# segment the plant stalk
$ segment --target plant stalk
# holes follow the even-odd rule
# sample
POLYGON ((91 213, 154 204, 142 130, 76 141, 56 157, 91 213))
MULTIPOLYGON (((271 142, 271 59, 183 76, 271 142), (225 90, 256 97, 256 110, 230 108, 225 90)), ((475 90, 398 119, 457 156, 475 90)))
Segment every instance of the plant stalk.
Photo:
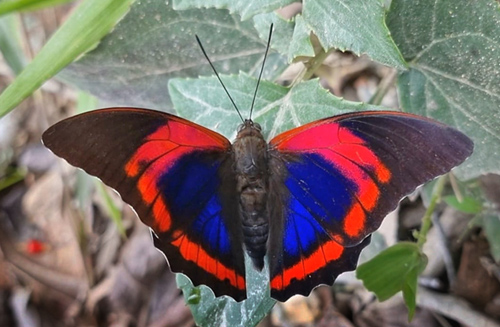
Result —
POLYGON ((422 220, 422 226, 418 234, 417 243, 418 246, 421 251, 427 239, 427 235, 431 226, 432 226, 432 221, 431 217, 433 213, 437 203, 440 201, 444 186, 447 179, 447 174, 438 178, 433 190, 429 206, 426 211, 422 220))
POLYGON ((375 93, 368 102, 370 104, 376 105, 380 105, 383 99, 392 85, 394 84, 394 81, 397 75, 397 70, 393 69, 390 73, 383 77, 383 78, 379 84, 375 93))

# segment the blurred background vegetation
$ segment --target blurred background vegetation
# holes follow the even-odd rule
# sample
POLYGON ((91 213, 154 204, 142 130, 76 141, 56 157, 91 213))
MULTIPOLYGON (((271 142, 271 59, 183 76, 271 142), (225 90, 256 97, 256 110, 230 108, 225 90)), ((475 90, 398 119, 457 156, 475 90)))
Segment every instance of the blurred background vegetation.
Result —
MULTIPOLYGON (((444 190, 436 195, 435 181, 403 201, 399 209, 388 218, 362 256, 362 262, 400 241, 414 240, 426 210, 434 224, 422 249, 429 261, 418 283, 417 311, 411 325, 400 294, 381 304, 352 273, 344 274, 332 288, 320 287, 309 298, 297 297, 268 311, 272 305, 260 308, 261 326, 500 326, 500 176, 500 127, 499 10, 496 1, 458 1, 439 9, 430 2, 393 1, 382 6, 375 1, 364 8, 352 8, 353 14, 326 31, 319 23, 342 17, 341 8, 319 9, 313 6, 324 1, 310 1, 306 4, 279 1, 269 7, 259 4, 244 6, 244 1, 177 2, 178 11, 167 1, 95 0, 76 1, 52 0, 6 0, 0 1, 0 214, 0 326, 175 326, 212 325, 236 309, 224 301, 199 311, 198 302, 185 301, 163 257, 153 247, 149 232, 111 189, 53 156, 39 141, 45 128, 65 117, 98 107, 117 105, 139 106, 175 112, 232 137, 238 120, 222 94, 209 94, 206 87, 214 78, 194 79, 200 75, 212 75, 193 37, 199 34, 222 74, 248 73, 225 77, 232 89, 246 91, 234 98, 246 105, 253 90, 238 85, 258 72, 270 22, 276 23, 272 54, 264 76, 282 86, 290 86, 288 107, 279 103, 270 115, 261 114, 263 126, 275 133, 294 126, 292 109, 299 124, 347 110, 364 110, 375 104, 437 118, 467 133, 476 142, 476 154, 464 165, 444 180, 444 190), (320 86, 331 93, 326 109, 302 106, 320 86), (429 17, 433 17, 436 28, 428 33, 429 17), (306 97, 299 92, 300 88, 310 87, 306 97), (426 209, 430 202, 437 205, 431 213, 426 209), (228 110, 211 114, 214 107, 228 110), (319 82, 306 83, 310 78, 319 78, 319 82), (203 6, 232 9, 207 9, 203 6)), ((187 292, 193 292, 188 280, 177 282, 187 292)), ((262 87, 265 92, 279 86, 270 83, 262 87)), ((245 325, 258 323, 250 319, 245 325)))

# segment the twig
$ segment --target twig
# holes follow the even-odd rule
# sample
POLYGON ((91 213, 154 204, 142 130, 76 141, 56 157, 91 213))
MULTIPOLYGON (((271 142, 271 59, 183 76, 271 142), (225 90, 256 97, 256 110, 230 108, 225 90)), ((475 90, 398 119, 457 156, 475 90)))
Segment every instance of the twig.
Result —
POLYGON ((383 77, 383 78, 379 84, 375 93, 368 102, 369 103, 375 105, 380 105, 383 99, 392 85, 394 84, 394 81, 397 75, 397 70, 393 69, 390 73, 383 77))
POLYGON ((463 200, 463 195, 459 187, 456 179, 452 172, 449 174, 450 184, 457 199, 460 204, 463 200))
POLYGON ((70 297, 76 299, 87 293, 89 286, 85 281, 54 270, 46 267, 32 260, 28 257, 16 251, 14 246, 9 239, 0 226, 0 248, 4 254, 5 258, 16 268, 37 281, 70 297))
POLYGON ((500 327, 499 323, 483 314, 473 309, 466 301, 451 295, 447 295, 431 291, 422 287, 418 288, 417 304, 421 307, 429 309, 453 319, 467 326, 482 327, 500 327))
POLYGON ((439 243, 442 250, 443 259, 447 274, 448 279, 451 285, 454 283, 456 276, 456 272, 454 266, 453 260, 451 254, 449 250, 449 243, 445 232, 436 214, 432 214, 432 222, 435 228, 437 234, 437 238, 439 243))
POLYGON ((436 205, 439 201, 446 181, 446 175, 438 178, 432 192, 431 200, 422 220, 422 226, 418 234, 417 244, 421 250, 427 239, 427 235, 432 223, 431 217, 436 205))
POLYGON ((327 56, 328 56, 329 52, 325 52, 322 48, 319 53, 318 53, 309 61, 307 65, 306 64, 307 69, 301 79, 302 80, 309 80, 314 75, 317 70, 323 63, 327 56))

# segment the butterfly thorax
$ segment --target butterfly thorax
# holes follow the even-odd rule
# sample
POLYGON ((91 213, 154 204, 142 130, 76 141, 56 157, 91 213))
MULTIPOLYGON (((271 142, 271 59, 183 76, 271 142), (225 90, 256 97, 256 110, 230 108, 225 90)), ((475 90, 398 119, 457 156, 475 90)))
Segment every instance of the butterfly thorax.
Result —
POLYGON ((269 227, 268 217, 266 210, 268 183, 268 159, 267 144, 261 132, 261 127, 250 120, 246 120, 245 123, 240 126, 237 137, 233 145, 237 192, 239 200, 239 209, 242 223, 242 227, 245 247, 254 264, 258 269, 262 269, 264 262, 263 260, 266 253, 266 245, 269 227))

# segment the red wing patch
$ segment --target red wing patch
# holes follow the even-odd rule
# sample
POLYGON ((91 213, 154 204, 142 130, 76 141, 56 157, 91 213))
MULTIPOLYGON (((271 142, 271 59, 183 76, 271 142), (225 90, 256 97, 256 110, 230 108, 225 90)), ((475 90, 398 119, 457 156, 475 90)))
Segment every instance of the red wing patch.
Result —
MULTIPOLYGON (((382 111, 353 113, 320 120, 291 130, 277 136, 269 144, 269 233, 268 252, 270 271, 271 297, 283 301, 295 294, 308 295, 312 289, 321 284, 331 285, 338 274, 355 268, 360 252, 369 242, 371 233, 378 228, 384 217, 398 205, 400 199, 425 182, 447 172, 470 155, 473 149, 472 141, 461 132, 429 119, 402 113, 382 111)), ((70 163, 98 177, 121 194, 122 198, 134 208, 142 221, 153 229, 155 246, 164 252, 173 272, 184 272, 196 285, 204 284, 210 287, 217 296, 228 295, 239 301, 246 298, 242 226, 234 165, 229 141, 219 134, 181 118, 151 110, 128 108, 109 108, 72 117, 49 128, 43 135, 45 145, 70 163)))
POLYGON ((120 193, 124 201, 132 205, 141 220, 155 231, 155 245, 166 254, 172 271, 185 273, 195 285, 204 284, 212 288, 216 295, 229 295, 238 300, 246 298, 243 248, 238 223, 232 217, 237 216, 234 198, 227 197, 222 178, 230 185, 234 177, 225 177, 221 169, 226 166, 231 143, 221 135, 186 120, 165 113, 142 109, 120 108, 111 108, 91 112, 72 117, 57 124, 44 133, 43 139, 46 146, 72 164, 100 178, 120 193))
POLYGON ((308 295, 313 288, 321 284, 331 285, 338 274, 355 268, 360 252, 369 242, 369 235, 378 228, 384 217, 397 206, 401 198, 413 191, 416 187, 456 166, 472 153, 472 141, 460 132, 434 121, 413 115, 394 112, 359 112, 323 119, 288 131, 275 137, 270 143, 275 172, 287 172, 272 175, 270 185, 285 185, 279 192, 284 207, 274 219, 279 222, 272 225, 271 236, 273 240, 269 250, 271 286, 271 296, 283 301, 294 294, 308 295))
POLYGON ((285 268, 279 275, 274 276, 270 283, 271 283, 271 289, 279 292, 287 288, 294 279, 300 281, 312 275, 319 267, 323 267, 334 261, 338 260, 344 252, 344 248, 334 241, 328 241, 320 245, 314 252, 308 256, 300 259, 297 263, 290 267, 285 268))

